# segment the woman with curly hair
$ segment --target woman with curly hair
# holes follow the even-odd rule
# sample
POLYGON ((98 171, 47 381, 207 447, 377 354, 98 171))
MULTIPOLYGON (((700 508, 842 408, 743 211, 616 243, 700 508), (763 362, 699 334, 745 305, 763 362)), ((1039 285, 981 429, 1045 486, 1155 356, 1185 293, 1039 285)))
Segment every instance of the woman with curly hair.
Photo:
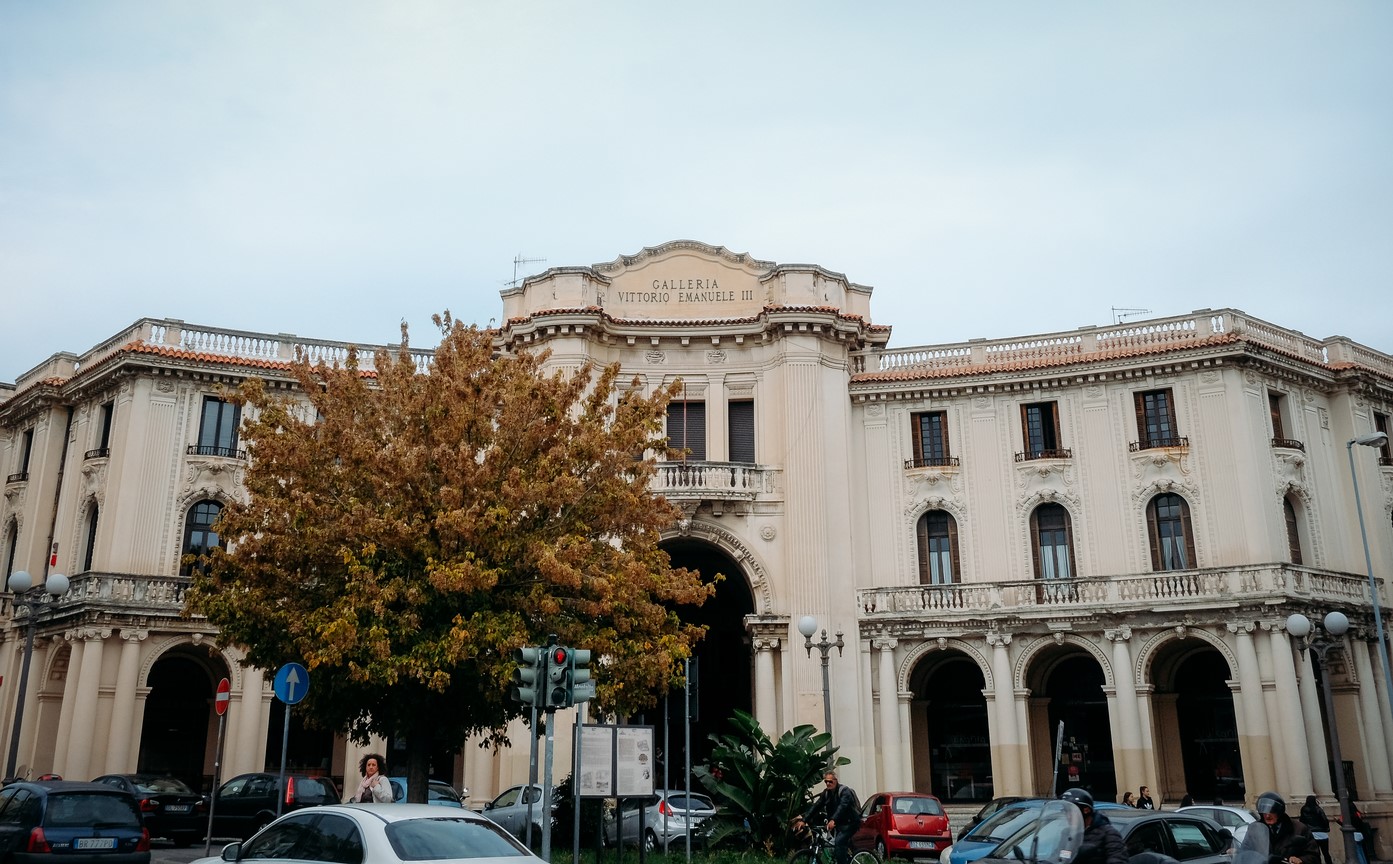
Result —
POLYGON ((392 787, 385 774, 385 760, 380 754, 370 753, 362 757, 359 766, 363 778, 352 800, 361 803, 391 803, 394 799, 392 787))

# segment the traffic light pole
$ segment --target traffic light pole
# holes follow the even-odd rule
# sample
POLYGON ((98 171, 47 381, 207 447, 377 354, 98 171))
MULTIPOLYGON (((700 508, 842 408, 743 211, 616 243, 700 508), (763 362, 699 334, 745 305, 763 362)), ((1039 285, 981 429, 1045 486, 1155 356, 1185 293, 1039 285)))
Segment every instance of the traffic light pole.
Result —
POLYGON ((543 798, 542 844, 541 857, 544 861, 551 861, 552 808, 553 790, 551 779, 553 766, 554 732, 554 711, 548 707, 546 722, 545 760, 543 798))
POLYGON ((524 841, 528 848, 532 848, 532 831, 534 823, 534 797, 532 791, 537 785, 538 775, 538 736, 537 731, 538 713, 537 706, 534 700, 531 706, 531 722, 529 730, 529 787, 524 797, 527 802, 527 809, 526 822, 524 829, 525 837, 524 841))

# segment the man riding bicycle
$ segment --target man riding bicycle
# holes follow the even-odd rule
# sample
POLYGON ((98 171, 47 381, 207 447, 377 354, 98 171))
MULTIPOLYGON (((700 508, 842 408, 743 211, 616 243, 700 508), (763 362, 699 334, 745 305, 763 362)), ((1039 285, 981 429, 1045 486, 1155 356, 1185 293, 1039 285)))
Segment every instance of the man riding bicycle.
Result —
POLYGON ((825 823, 826 828, 833 837, 834 861, 838 864, 848 864, 850 842, 861 821, 859 803, 855 792, 850 787, 840 783, 836 772, 829 771, 824 774, 825 789, 814 801, 813 805, 804 816, 794 818, 794 830, 800 829, 803 822, 813 822, 815 816, 817 821, 825 823))

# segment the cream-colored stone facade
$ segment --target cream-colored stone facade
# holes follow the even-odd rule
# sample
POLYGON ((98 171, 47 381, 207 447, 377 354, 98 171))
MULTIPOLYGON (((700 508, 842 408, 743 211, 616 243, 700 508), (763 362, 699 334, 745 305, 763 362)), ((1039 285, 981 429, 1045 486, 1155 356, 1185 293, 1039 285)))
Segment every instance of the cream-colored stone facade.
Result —
MULTIPOLYGON (((664 466, 654 486, 685 511, 669 540, 681 550, 709 550, 732 566, 750 598, 743 618, 749 706, 769 730, 823 721, 822 664, 795 629, 804 614, 847 641, 829 660, 832 723, 856 789, 916 788, 964 798, 1048 792, 1056 778, 1122 791, 1146 784, 1168 805, 1199 784, 1251 798, 1265 789, 1332 799, 1322 712, 1309 652, 1296 651, 1284 628, 1287 614, 1344 610, 1356 626, 1330 668, 1341 742, 1367 813, 1393 812, 1393 721, 1378 655, 1346 442, 1386 426, 1393 409, 1393 357, 1342 338, 1316 340, 1230 309, 1014 339, 888 349, 889 327, 871 323, 871 290, 817 265, 776 264, 683 240, 589 267, 555 268, 504 292, 499 351, 547 349, 556 368, 616 361, 646 389, 680 379, 701 423, 702 458, 664 466), (1075 734, 1063 767, 1053 760, 1055 721, 1075 734)), ((326 357, 342 356, 342 344, 144 320, 83 355, 58 354, 0 393, 1 562, 42 575, 49 552, 74 581, 67 595, 41 610, 18 762, 28 771, 83 776, 138 767, 155 665, 176 656, 233 681, 226 773, 262 767, 272 714, 267 675, 237 666, 238 655, 197 620, 183 620, 179 562, 194 505, 238 497, 244 455, 200 445, 206 398, 252 374, 279 380, 296 345, 326 357)), ((1353 447, 1375 575, 1393 573, 1393 463, 1386 449, 1353 447)), ((526 752, 465 750, 452 772, 480 801, 526 776, 526 752)), ((8 743, 24 635, 22 614, 0 644, 0 733, 8 743)), ((332 771, 342 775, 359 750, 334 744, 332 771)), ((210 774, 214 727, 208 725, 205 769, 210 774)))

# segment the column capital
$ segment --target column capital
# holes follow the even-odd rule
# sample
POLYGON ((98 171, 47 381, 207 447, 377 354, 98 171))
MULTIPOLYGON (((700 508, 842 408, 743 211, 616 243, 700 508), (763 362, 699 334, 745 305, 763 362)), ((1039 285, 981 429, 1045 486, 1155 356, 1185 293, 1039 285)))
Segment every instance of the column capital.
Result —
POLYGON ((113 630, 109 628, 83 627, 65 631, 64 638, 69 641, 98 641, 108 639, 112 634, 113 630))
POLYGON ((1105 630, 1104 635, 1107 640, 1114 643, 1130 641, 1133 634, 1130 626, 1125 625, 1114 629, 1105 630))
POLYGON ((881 638, 873 641, 874 647, 882 651, 892 651, 898 646, 898 640, 893 638, 881 638))
POLYGON ((1013 634, 1004 632, 994 631, 985 634, 986 642, 990 647, 1004 649, 1012 642, 1013 634))
POLYGON ((781 640, 779 637, 767 635, 755 635, 752 640, 752 646, 758 652, 781 650, 781 640))
POLYGON ((1230 622, 1225 625, 1229 632, 1239 635, 1251 635, 1256 628, 1253 622, 1230 622))
POLYGON ((149 635, 148 629, 121 629, 119 632, 119 638, 126 642, 133 642, 137 643, 146 639, 149 635))

